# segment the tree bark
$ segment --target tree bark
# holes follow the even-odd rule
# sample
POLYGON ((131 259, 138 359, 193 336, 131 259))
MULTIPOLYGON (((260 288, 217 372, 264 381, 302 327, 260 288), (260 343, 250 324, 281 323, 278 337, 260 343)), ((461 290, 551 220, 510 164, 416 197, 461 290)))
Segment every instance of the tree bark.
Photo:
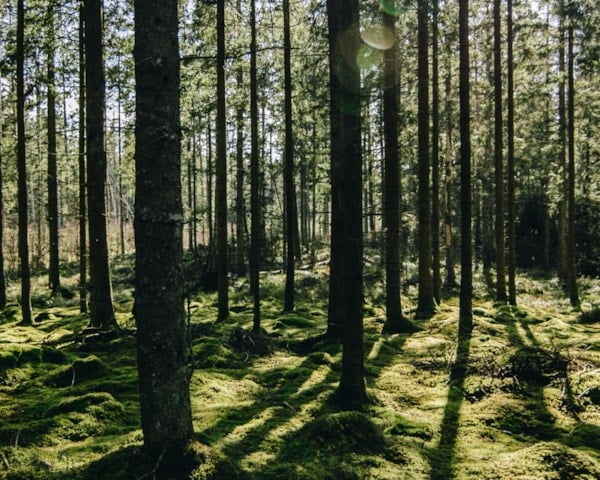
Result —
POLYGON ((104 136, 105 96, 105 78, 103 68, 102 35, 102 11, 101 0, 84 0, 85 24, 86 80, 86 121, 87 143, 87 182, 90 274, 89 288, 90 292, 90 325, 97 328, 111 328, 117 326, 113 310, 107 239, 105 198, 106 184, 106 156, 104 136))
POLYGON ((432 197, 431 211, 432 251, 432 271, 433 293, 435 301, 439 304, 441 300, 440 241, 440 196, 439 192, 440 180, 439 139, 440 138, 439 119, 439 64, 438 23, 439 7, 438 0, 432 0, 432 102, 431 106, 432 112, 431 144, 432 170, 432 189, 431 193, 432 197))
POLYGON ((251 131, 251 156, 250 160, 251 190, 251 223, 250 268, 250 287, 253 300, 253 330, 256 332, 260 331, 260 295, 259 272, 261 255, 262 235, 260 195, 260 188, 261 180, 259 160, 258 126, 257 78, 256 55, 256 0, 250 0, 251 45, 250 50, 250 109, 251 131))
POLYGON ((17 150, 18 190, 17 194, 18 208, 18 247, 20 264, 21 286, 21 301, 22 323, 29 326, 33 322, 32 318, 30 276, 28 230, 27 169, 26 154, 24 71, 24 31, 25 9, 24 0, 17 0, 17 38, 16 61, 16 88, 17 100, 16 104, 17 116, 17 150))
POLYGON ((435 310, 435 306, 432 275, 431 270, 432 265, 431 248, 431 200, 430 177, 429 130, 429 88, 428 45, 429 41, 428 16, 428 0, 417 1, 418 19, 417 47, 418 51, 417 66, 418 88, 418 222, 418 244, 419 254, 418 277, 418 303, 415 315, 418 318, 429 318, 435 310))
POLYGON ((507 156, 508 196, 507 210, 508 216, 508 300, 511 305, 517 305, 516 286, 516 236, 515 225, 516 221, 515 208, 515 177, 514 140, 514 86, 513 63, 513 0, 507 0, 507 156))
POLYGON ((473 292, 472 279, 472 252, 471 201, 471 152, 470 129, 470 90, 469 67, 469 5, 468 0, 459 0, 459 40, 460 56, 459 79, 460 117, 460 133, 461 145, 460 149, 461 179, 461 281, 459 304, 459 333, 464 336, 470 336, 472 329, 472 296, 473 292))
MULTIPOLYGON (((384 87, 383 94, 384 160, 385 179, 384 184, 385 257, 386 277, 386 319, 383 329, 383 333, 396 333, 410 331, 412 326, 403 316, 401 304, 401 296, 400 271, 401 267, 400 254, 400 188, 399 147, 398 142, 399 128, 398 124, 400 95, 397 61, 398 43, 394 42, 392 47, 384 51, 384 87)), ((384 11, 382 16, 384 26, 395 35, 395 22, 397 17, 384 11)))
POLYGON ((86 181, 86 143, 85 132, 86 124, 85 113, 86 97, 85 92, 86 88, 85 75, 85 37, 84 6, 80 3, 79 12, 79 94, 78 102, 79 114, 78 141, 78 164, 79 198, 78 212, 79 218, 79 307, 81 313, 87 313, 88 309, 87 296, 87 208, 86 181))
POLYGON ((504 197, 503 142, 502 94, 501 49, 501 29, 500 0, 494 0, 493 16, 494 32, 494 154, 495 176, 495 225, 496 255, 496 299, 500 301, 506 301, 505 240, 504 224, 505 220, 504 197))
POLYGON ((181 198, 180 91, 178 32, 178 5, 176 0, 135 0, 135 46, 134 51, 136 83, 136 198, 135 203, 136 287, 134 311, 137 325, 139 383, 141 416, 145 447, 150 454, 167 458, 170 465, 176 465, 181 460, 186 444, 193 439, 193 431, 189 391, 189 346, 187 342, 183 302, 182 254, 183 245, 182 234, 183 211, 181 198))
MULTIPOLYGON (((4 253, 4 195, 3 191, 4 187, 3 170, 2 166, 3 164, 3 130, 4 126, 3 103, 2 93, 0 91, 0 309, 2 309, 6 306, 7 298, 4 253)), ((1 82, 1 76, 0 78, 0 84, 1 82)))
POLYGON ((229 317, 229 304, 228 291, 229 287, 228 274, 227 216, 227 165, 226 134, 225 69, 225 1, 217 1, 217 119, 216 142, 217 146, 216 157, 216 200, 217 234, 217 274, 218 296, 218 321, 222 321, 229 317))
POLYGON ((53 2, 49 2, 47 11, 48 19, 47 60, 47 143, 48 153, 47 178, 49 249, 49 284, 53 296, 57 296, 60 292, 59 238, 58 211, 57 157, 56 126, 55 62, 54 57, 54 13, 53 2))
POLYGON ((297 239, 297 214, 296 195, 294 177, 294 144, 293 133, 292 100, 291 57, 291 45, 289 0, 283 0, 284 32, 284 85, 285 99, 284 103, 285 121, 284 175, 284 187, 286 222, 286 247, 285 251, 286 267, 286 277, 284 299, 284 311, 290 311, 294 310, 295 292, 294 276, 295 272, 295 256, 297 249, 296 243, 297 239))
POLYGON ((576 255, 575 232, 575 148, 574 133, 575 129, 574 120, 574 103, 575 99, 574 76, 574 34, 573 19, 570 17, 567 32, 568 66, 567 116, 568 138, 568 195, 567 202, 568 206, 567 223, 567 247, 568 289, 570 301, 573 307, 579 307, 580 302, 579 299, 576 274, 576 255))
POLYGON ((331 177, 332 214, 329 306, 329 332, 334 327, 342 332, 343 353, 340 383, 333 397, 341 407, 350 409, 361 408, 367 400, 364 373, 363 328, 363 278, 362 197, 360 73, 354 59, 360 42, 358 26, 359 12, 357 0, 327 0, 330 79, 331 177))

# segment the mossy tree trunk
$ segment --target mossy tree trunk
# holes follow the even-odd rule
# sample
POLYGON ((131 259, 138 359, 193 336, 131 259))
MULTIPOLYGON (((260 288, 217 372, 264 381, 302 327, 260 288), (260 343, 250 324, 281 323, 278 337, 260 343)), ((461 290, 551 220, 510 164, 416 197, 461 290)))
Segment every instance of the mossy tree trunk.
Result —
POLYGON ((180 95, 180 77, 178 35, 178 9, 176 0, 135 0, 135 15, 136 137, 135 165, 136 169, 135 228, 136 263, 135 298, 134 312, 138 329, 137 333, 140 404, 145 446, 151 455, 163 455, 164 460, 174 464, 193 435, 189 390, 188 346, 183 304, 182 251, 183 210, 181 196, 180 95))
POLYGON ((330 79, 331 178, 332 213, 329 307, 329 328, 341 329, 343 349, 341 377, 339 386, 334 397, 343 408, 360 408, 367 400, 364 376, 363 327, 363 276, 362 197, 362 178, 360 73, 354 64, 347 64, 348 59, 355 59, 360 40, 359 31, 359 12, 357 0, 327 0, 330 79))
POLYGON ((105 98, 105 77, 103 67, 102 24, 102 0, 84 0, 85 36, 86 95, 87 183, 90 280, 89 284, 90 298, 90 325, 96 328, 111 328, 117 326, 113 309, 107 238, 105 196, 106 188, 106 157, 104 133, 105 98))
POLYGON ((3 137, 3 107, 2 94, 0 91, 0 309, 3 309, 6 305, 7 297, 5 272, 4 267, 4 197, 3 190, 4 186, 2 165, 3 159, 3 145, 2 141, 3 137))

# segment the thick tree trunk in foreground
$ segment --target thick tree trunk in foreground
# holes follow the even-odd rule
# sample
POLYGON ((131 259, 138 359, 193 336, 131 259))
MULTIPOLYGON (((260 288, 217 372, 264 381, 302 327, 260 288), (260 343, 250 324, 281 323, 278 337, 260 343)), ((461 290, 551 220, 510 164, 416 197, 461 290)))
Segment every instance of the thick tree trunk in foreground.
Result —
POLYGON ((78 212, 79 220, 79 306, 80 312, 85 314, 88 310, 87 299, 87 208, 86 181, 86 154, 85 150, 86 146, 85 131, 85 107, 86 103, 85 88, 85 36, 84 7, 80 4, 79 11, 79 96, 78 102, 79 114, 78 141, 78 170, 79 192, 79 210, 78 212))
POLYGON ((327 0, 329 35, 331 156, 331 182, 332 210, 329 309, 329 324, 342 332, 343 350, 341 378, 334 399, 344 408, 360 408, 367 400, 364 376, 363 323, 363 281, 362 274, 363 250, 362 227, 362 171, 361 132, 360 75, 355 59, 360 40, 358 27, 359 13, 357 0, 327 0))
POLYGON ((90 325, 97 328, 109 328, 116 327, 112 298, 107 239, 105 198, 106 184, 106 156, 104 136, 105 80, 103 68, 102 35, 102 11, 101 0, 84 0, 85 24, 86 88, 87 171, 88 222, 89 226, 90 306, 90 325))
POLYGON ((136 190, 135 213, 136 277, 135 305, 134 310, 137 326, 140 403, 144 444, 150 454, 163 456, 165 462, 175 465, 193 434, 189 392, 188 348, 183 303, 182 254, 182 227, 183 213, 181 191, 179 78, 178 17, 176 0, 135 0, 136 143, 136 190))

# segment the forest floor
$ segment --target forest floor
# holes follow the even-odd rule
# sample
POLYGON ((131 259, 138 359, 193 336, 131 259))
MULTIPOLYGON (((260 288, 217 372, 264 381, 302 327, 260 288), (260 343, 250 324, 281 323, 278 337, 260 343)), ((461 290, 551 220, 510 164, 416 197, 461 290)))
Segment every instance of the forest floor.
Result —
MULTIPOLYGON (((584 313, 573 311, 555 280, 522 274, 518 275, 518 309, 492 302, 485 276, 478 272, 475 283, 473 338, 457 345, 458 297, 450 292, 431 319, 417 322, 421 330, 410 334, 382 336, 384 293, 377 263, 366 268, 365 324, 366 380, 372 403, 361 413, 336 413, 327 402, 339 379, 341 347, 321 337, 326 328, 327 266, 297 271, 298 302, 294 313, 281 313, 284 278, 278 272, 261 275, 263 325, 266 335, 259 341, 249 335, 253 311, 246 282, 238 278, 232 285, 230 321, 216 324, 216 294, 199 291, 188 303, 194 367, 191 394, 195 430, 200 444, 198 457, 205 460, 190 478, 281 480, 444 479, 599 479, 600 475, 600 281, 587 279, 580 281, 584 313), (466 361, 467 369, 449 379, 457 356, 466 361)), ((53 300, 45 293, 33 298, 36 326, 20 327, 18 305, 9 305, 0 315, 0 479, 153 479, 159 459, 144 459, 141 453, 142 435, 139 425, 134 326, 132 315, 132 259, 119 261, 114 277, 115 307, 122 332, 111 337, 85 335, 88 318, 78 312, 77 300, 53 300)), ((405 311, 410 317, 417 290, 412 284, 403 297, 405 311)), ((33 291, 44 292, 41 283, 33 291)))

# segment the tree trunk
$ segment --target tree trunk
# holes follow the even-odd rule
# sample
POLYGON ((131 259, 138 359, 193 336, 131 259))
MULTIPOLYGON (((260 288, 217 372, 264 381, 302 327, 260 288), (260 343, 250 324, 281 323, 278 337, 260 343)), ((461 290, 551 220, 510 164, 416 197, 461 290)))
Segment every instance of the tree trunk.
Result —
MULTIPOLYGON (((236 258, 236 271, 238 275, 242 276, 246 275, 247 270, 246 261, 246 210, 244 192, 245 169, 244 164, 244 113, 243 102, 239 102, 236 111, 236 239, 237 243, 236 258)), ((237 67, 236 80, 238 91, 243 91, 243 68, 241 64, 237 67)), ((236 7, 239 16, 242 16, 241 0, 237 0, 236 7)))
MULTIPOLYGON (((0 309, 2 309, 6 306, 7 298, 4 253, 4 197, 3 190, 4 186, 3 173, 3 129, 4 125, 3 104, 2 93, 0 90, 0 309)), ((0 84, 2 79, 0 78, 0 84)))
POLYGON ((292 101, 291 56, 291 48, 289 8, 289 0, 283 0, 284 32, 284 80, 285 102, 284 110, 285 114, 285 137, 284 160, 284 186, 286 222, 286 256, 286 278, 284 300, 284 311, 292 311, 294 307, 295 286, 294 284, 297 231, 297 214, 296 195, 294 177, 294 145, 293 134, 292 101))
POLYGON ((448 69, 445 79, 445 161, 444 188, 444 242, 446 258, 446 273, 445 284, 446 288, 453 288, 457 285, 456 281, 455 264, 455 256, 453 226, 453 209, 452 180, 453 160, 454 156, 453 151, 453 143, 452 132, 453 128, 452 115, 452 86, 450 66, 450 58, 448 55, 448 69))
POLYGON ((16 88, 17 100, 16 104, 17 114, 17 154, 18 184, 18 247, 20 264, 21 286, 21 301, 22 323, 26 325, 32 325, 32 316, 30 282, 29 248, 28 241, 28 214, 26 152, 24 72, 24 17, 25 11, 24 0, 17 0, 17 21, 16 78, 16 88))
POLYGON ((169 465, 177 465, 182 458, 185 446, 193 439, 193 431, 189 392, 188 346, 183 305, 182 252, 182 230, 183 210, 180 192, 181 188, 180 106, 179 101, 180 91, 177 0, 135 0, 135 11, 136 139, 136 198, 135 202, 136 290, 134 310, 137 328, 140 405, 145 449, 158 458, 164 457, 169 465))
POLYGON ((332 214, 329 307, 329 327, 341 328, 343 348, 341 379, 334 398, 342 408, 361 408, 367 400, 364 373, 363 328, 363 277, 362 198, 360 73, 353 64, 346 64, 347 58, 354 59, 360 42, 358 22, 359 12, 357 0, 327 0, 330 79, 331 176, 332 214))
POLYGON ((574 120, 574 102, 575 98, 574 83, 574 34, 573 19, 569 17, 569 25, 567 30, 568 66, 567 119, 568 133, 568 195, 567 202, 568 206, 567 225, 567 249, 568 289, 570 301, 573 307, 579 307, 579 299, 576 274, 576 256, 575 233, 575 148, 574 133, 575 129, 574 120))
POLYGON ((517 301, 516 296, 516 255, 515 206, 515 173, 514 150, 514 103, 513 46, 513 0, 507 0, 507 161, 508 191, 508 233, 507 237, 508 245, 508 297, 510 305, 516 305, 517 301))
POLYGON ((220 0, 217 4, 217 119, 216 142, 217 146, 216 157, 216 204, 217 238, 217 274, 218 296, 218 321, 224 320, 229 317, 228 280, 228 256, 227 233, 227 170, 226 129, 225 78, 225 2, 220 0))
MULTIPOLYGON (((383 333, 396 333, 410 331, 412 326, 403 316, 401 305, 400 263, 400 186, 399 149, 398 140, 399 128, 398 124, 400 95, 397 61, 398 44, 396 41, 392 47, 384 51, 384 80, 383 103, 384 140, 385 144, 384 169, 385 173, 384 190, 385 254, 386 280, 386 319, 383 329, 383 333)), ((383 25, 395 35, 395 29, 394 25, 397 17, 383 11, 383 25)))
POLYGON ((464 336, 470 336, 472 329, 472 296, 473 292, 472 279, 471 203, 471 154, 470 131, 470 91, 469 68, 469 27, 468 23, 469 13, 468 0, 459 0, 459 35, 460 57, 459 80, 460 116, 460 133, 461 145, 460 150, 461 178, 461 285, 459 303, 459 333, 464 336))
POLYGON ((418 282, 418 302, 417 309, 415 314, 416 318, 429 318, 435 310, 435 304, 431 269, 432 265, 431 248, 431 207, 430 174, 429 135, 429 99, 428 44, 429 40, 428 27, 428 0, 419 0, 417 4, 418 14, 418 36, 417 40, 418 58, 417 72, 418 80, 418 207, 418 247, 419 251, 418 282))
POLYGON ((494 32, 494 153, 495 175, 495 225, 496 255, 496 299, 500 301, 506 301, 505 242, 504 221, 505 223, 504 193, 503 148, 502 150, 503 140, 502 97, 501 42, 500 0, 494 0, 493 16, 494 32))
MULTIPOLYGON (((567 163, 566 159, 567 145, 567 136, 565 77, 566 77, 565 54, 565 32, 563 14, 563 3, 561 0, 560 7, 561 15, 559 15, 559 35, 558 64, 559 74, 558 97, 559 146, 559 156, 558 160, 559 168, 559 190, 566 193, 567 187, 567 163)), ((558 209, 558 262, 557 266, 559 278, 568 284, 567 249, 567 206, 568 202, 567 195, 563 195, 559 200, 558 209)))
POLYGON ((439 9, 438 0, 433 0, 432 5, 432 120, 431 139, 432 145, 431 149, 432 163, 432 202, 431 206, 432 216, 431 228, 432 236, 432 271, 433 293, 434 298, 437 303, 441 302, 440 241, 440 208, 439 195, 440 170, 439 147, 439 102, 439 63, 438 26, 438 17, 439 9))
POLYGON ((47 180, 49 248, 49 284, 53 296, 57 296, 60 292, 59 238, 58 211, 57 161, 56 122, 56 106, 54 52, 55 48, 54 41, 54 12, 53 3, 49 2, 48 7, 47 70, 47 147, 48 151, 47 180))
POLYGON ((85 115, 86 98, 85 93, 86 88, 85 75, 85 37, 84 6, 80 3, 79 12, 79 95, 78 101, 79 115, 78 140, 78 164, 79 198, 78 212, 79 220, 79 307, 81 313, 87 313, 88 309, 87 298, 87 227, 86 223, 87 215, 86 174, 86 154, 85 150, 86 146, 85 131, 86 124, 85 115))
POLYGON ((101 0, 84 0, 85 24, 86 80, 86 120, 87 142, 87 189, 88 205, 90 280, 90 325, 97 328, 110 328, 117 327, 113 309, 107 240, 105 199, 106 183, 106 157, 104 135, 105 93, 105 78, 103 68, 102 35, 102 9, 101 0))
POLYGON ((256 332, 260 331, 260 294, 259 273, 261 254, 261 245, 262 229, 261 220, 260 189, 261 180, 259 160, 258 129, 257 77, 256 56, 256 0, 250 0, 251 45, 250 50, 250 97, 251 143, 250 173, 251 177, 251 234, 250 257, 250 287, 253 300, 253 330, 256 332))

